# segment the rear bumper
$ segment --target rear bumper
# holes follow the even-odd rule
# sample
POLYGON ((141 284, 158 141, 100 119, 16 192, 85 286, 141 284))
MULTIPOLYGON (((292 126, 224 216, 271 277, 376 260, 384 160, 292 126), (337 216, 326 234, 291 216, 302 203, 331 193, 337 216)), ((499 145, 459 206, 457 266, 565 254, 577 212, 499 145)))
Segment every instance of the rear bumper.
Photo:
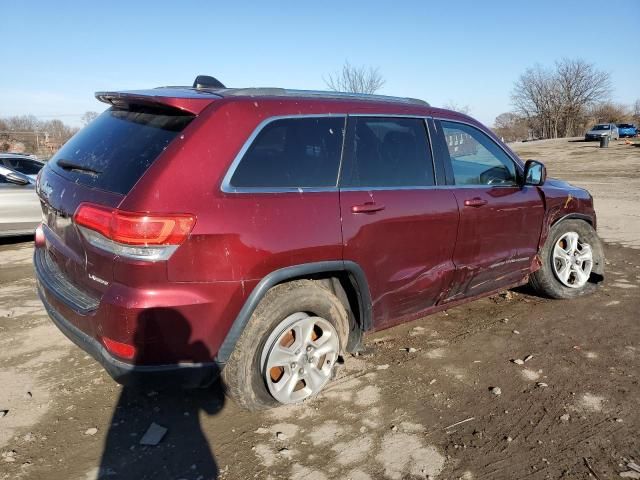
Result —
POLYGON ((188 387, 201 385, 213 381, 222 368, 216 357, 218 350, 245 298, 244 291, 240 282, 183 283, 160 282, 133 287, 114 282, 98 297, 86 294, 70 281, 63 272, 47 259, 47 248, 37 246, 33 257, 39 295, 50 317, 60 330, 77 345, 94 357, 116 381, 122 384, 172 384, 188 387), (130 360, 122 357, 105 346, 103 338, 134 347, 134 358, 130 360))
POLYGON ((124 385, 153 386, 167 386, 196 387, 206 385, 214 381, 218 377, 220 370, 217 362, 193 364, 147 365, 137 365, 124 362, 112 356, 100 342, 82 331, 66 319, 48 302, 39 278, 38 285, 38 294, 49 316, 62 333, 78 346, 97 360, 115 381, 124 385))

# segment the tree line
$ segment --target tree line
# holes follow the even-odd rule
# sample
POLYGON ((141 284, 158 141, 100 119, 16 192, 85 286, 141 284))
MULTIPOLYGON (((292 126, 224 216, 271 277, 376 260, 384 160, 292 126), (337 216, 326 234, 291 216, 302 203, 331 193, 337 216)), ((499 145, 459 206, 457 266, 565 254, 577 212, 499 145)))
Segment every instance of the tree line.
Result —
POLYGON ((592 124, 602 122, 624 123, 640 121, 640 99, 631 107, 615 103, 610 100, 611 82, 609 73, 599 70, 592 64, 580 59, 563 59, 556 62, 553 67, 536 66, 528 69, 516 80, 511 96, 514 111, 501 114, 495 119, 494 130, 507 141, 537 138, 551 138, 581 136, 592 124))
POLYGON ((34 153, 45 157, 49 156, 77 132, 80 128, 69 126, 59 119, 41 120, 32 115, 22 115, 0 118, 0 152, 34 153))

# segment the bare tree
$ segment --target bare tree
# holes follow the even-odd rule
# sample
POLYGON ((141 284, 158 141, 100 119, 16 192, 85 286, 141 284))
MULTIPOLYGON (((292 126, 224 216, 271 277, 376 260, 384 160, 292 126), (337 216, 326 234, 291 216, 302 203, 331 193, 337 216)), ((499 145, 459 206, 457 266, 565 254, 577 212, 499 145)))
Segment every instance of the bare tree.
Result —
POLYGON ((591 117, 592 121, 598 123, 627 123, 632 121, 633 116, 627 106, 610 102, 604 102, 595 105, 589 109, 588 116, 591 117))
POLYGON ((87 111, 82 115, 81 120, 84 126, 88 125, 91 121, 92 121, 99 115, 97 112, 93 111, 87 111))
POLYGON ((371 94, 375 93, 381 89, 385 82, 377 67, 353 66, 346 60, 341 71, 328 75, 328 78, 324 79, 325 83, 330 90, 339 92, 360 93, 371 94))
POLYGON ((469 115, 470 111, 470 107, 467 105, 460 105, 455 102, 450 100, 443 107, 443 108, 461 113, 469 115))
POLYGON ((523 117, 513 112, 506 112, 497 116, 494 122, 494 127, 493 129, 498 136, 508 142, 527 139, 529 136, 529 129, 526 118, 523 117))
POLYGON ((5 119, 6 129, 13 131, 33 131, 37 130, 40 123, 36 117, 32 115, 22 115, 20 116, 15 116, 9 117, 5 119))
POLYGON ((538 65, 525 71, 516 82, 512 94, 512 102, 517 112, 526 118, 538 137, 555 138, 559 136, 573 135, 584 120, 587 109, 597 103, 606 100, 610 91, 610 78, 608 73, 597 70, 594 65, 581 60, 563 59, 556 63, 554 69, 544 68, 538 65))
POLYGON ((557 123, 560 109, 558 102, 558 88, 551 71, 537 65, 529 69, 522 74, 516 83, 512 95, 512 100, 517 112, 527 118, 533 129, 538 132, 538 136, 546 138, 557 136, 557 123))
POLYGON ((632 116, 637 126, 640 126, 640 99, 636 100, 632 108, 633 111, 632 116))
POLYGON ((567 135, 575 135, 575 126, 585 108, 607 99, 611 90, 610 77, 608 73, 597 70, 594 65, 588 63, 581 59, 566 59, 556 62, 556 78, 561 94, 566 123, 565 130, 567 135))
POLYGON ((0 123, 0 150, 8 150, 13 146, 20 145, 27 151, 32 153, 49 154, 52 152, 46 150, 46 138, 53 144, 61 145, 77 132, 78 128, 68 126, 58 119, 43 121, 38 120, 35 116, 31 115, 5 117, 0 123))

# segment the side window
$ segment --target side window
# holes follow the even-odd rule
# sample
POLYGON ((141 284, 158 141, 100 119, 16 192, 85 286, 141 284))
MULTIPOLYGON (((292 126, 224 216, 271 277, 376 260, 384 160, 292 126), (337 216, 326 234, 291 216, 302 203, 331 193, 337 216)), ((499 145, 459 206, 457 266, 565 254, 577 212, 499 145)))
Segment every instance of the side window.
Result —
POLYGON ((259 133, 240 161, 230 181, 231 187, 270 188, 336 187, 344 133, 345 117, 302 117, 276 120, 266 125, 259 133))
POLYGON ((434 186, 433 164, 424 119, 384 117, 350 117, 349 122, 349 130, 348 143, 345 147, 345 156, 341 181, 341 187, 407 187, 434 186))
POLYGON ((23 160, 15 160, 14 169, 19 172, 26 175, 37 175, 43 166, 44 165, 40 163, 32 160, 23 160))
POLYGON ((515 165, 509 156, 489 137, 478 129, 461 123, 442 121, 441 123, 451 162, 456 185, 517 185, 515 165))

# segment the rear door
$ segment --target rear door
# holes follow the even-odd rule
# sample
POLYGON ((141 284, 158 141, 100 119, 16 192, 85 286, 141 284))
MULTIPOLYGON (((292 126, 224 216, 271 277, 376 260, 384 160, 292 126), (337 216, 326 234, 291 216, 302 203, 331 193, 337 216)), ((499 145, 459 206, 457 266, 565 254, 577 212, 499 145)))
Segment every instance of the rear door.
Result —
POLYGON ((453 191, 437 186, 425 119, 420 118, 349 116, 340 183, 340 202, 345 260, 354 261, 362 267, 368 280, 373 306, 374 327, 378 329, 397 323, 408 316, 415 315, 438 302, 452 278, 454 271, 453 257, 458 221, 458 210, 453 191))
POLYGON ((544 214, 543 202, 537 187, 519 185, 519 168, 512 158, 488 135, 477 127, 461 122, 435 120, 432 135, 438 146, 437 151, 447 168, 448 176, 460 210, 460 220, 456 245, 453 260, 456 265, 456 274, 447 300, 454 300, 494 290, 521 280, 528 273, 533 258, 536 253, 544 214))

